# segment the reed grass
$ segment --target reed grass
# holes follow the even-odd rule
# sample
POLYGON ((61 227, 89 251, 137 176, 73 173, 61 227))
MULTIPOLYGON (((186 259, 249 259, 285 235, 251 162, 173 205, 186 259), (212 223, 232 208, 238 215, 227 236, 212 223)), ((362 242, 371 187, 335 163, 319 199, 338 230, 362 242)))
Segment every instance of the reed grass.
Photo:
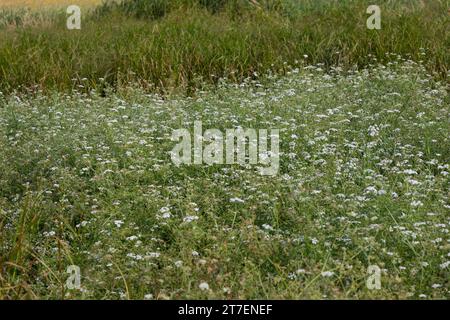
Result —
POLYGON ((101 89, 106 85, 115 87, 129 81, 138 82, 150 90, 169 91, 176 89, 190 92, 206 83, 216 83, 219 78, 225 77, 238 81, 258 73, 264 73, 270 70, 283 73, 289 66, 300 60, 308 64, 324 63, 326 67, 338 65, 345 68, 364 67, 375 58, 382 62, 398 60, 398 56, 424 62, 430 72, 441 80, 448 81, 448 73, 450 40, 448 7, 450 1, 379 1, 382 12, 382 30, 368 30, 366 26, 368 1, 260 1, 258 6, 248 1, 205 1, 183 0, 163 1, 129 1, 117 4, 106 3, 94 10, 83 12, 82 30, 67 30, 65 26, 65 12, 57 11, 38 16, 36 24, 22 12, 16 18, 10 10, 0 13, 0 26, 4 26, 0 32, 0 91, 28 90, 38 88, 44 90, 101 89))

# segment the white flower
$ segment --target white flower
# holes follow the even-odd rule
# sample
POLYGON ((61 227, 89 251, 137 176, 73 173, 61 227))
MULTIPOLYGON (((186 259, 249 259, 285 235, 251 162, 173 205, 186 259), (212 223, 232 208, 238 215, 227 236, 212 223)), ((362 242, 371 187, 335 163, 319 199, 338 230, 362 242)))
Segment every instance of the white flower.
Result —
POLYGON ((128 252, 127 257, 129 257, 133 259, 138 260, 138 261, 143 259, 144 258, 140 255, 137 255, 133 253, 129 253, 128 252))
POLYGON ((171 216, 170 209, 167 207, 161 207, 159 211, 162 215, 161 217, 164 219, 169 219, 171 216))
POLYGON ((147 259, 154 258, 158 258, 160 255, 160 253, 156 252, 150 252, 145 256, 147 259))
POLYGON ((170 212, 167 212, 163 214, 162 217, 164 219, 169 219, 171 216, 170 212))
POLYGON ((202 282, 199 284, 199 288, 202 290, 209 290, 209 286, 208 283, 204 282, 202 282))
POLYGON ((183 263, 183 261, 179 260, 174 262, 175 266, 179 268, 182 267, 183 263))
POLYGON ((365 193, 370 194, 377 194, 378 190, 373 186, 369 186, 365 189, 365 193))
POLYGON ((418 185, 422 184, 418 181, 414 179, 409 179, 407 180, 409 184, 414 185, 418 185))
POLYGON ((171 210, 167 207, 163 207, 159 209, 160 213, 165 213, 170 211, 171 210))
POLYGON ((115 220, 114 223, 116 226, 116 227, 120 228, 124 223, 122 220, 115 220))
POLYGON ((183 218, 183 221, 187 223, 191 223, 190 222, 200 219, 199 218, 198 216, 191 215, 193 216, 187 216, 183 218))
POLYGON ((191 254, 192 254, 193 257, 198 257, 199 255, 199 253, 197 251, 193 250, 191 254))
POLYGON ((334 275, 334 272, 330 271, 325 271, 320 274, 324 277, 330 277, 334 275))
POLYGON ((244 203, 245 201, 241 199, 236 197, 237 198, 230 198, 230 202, 233 203, 244 203))
POLYGON ((378 126, 371 126, 368 128, 368 132, 369 136, 374 137, 378 135, 379 133, 379 131, 378 126))
POLYGON ((51 231, 47 232, 43 232, 44 236, 49 237, 51 237, 55 235, 57 233, 54 231, 51 231))
POLYGON ((151 294, 148 294, 144 295, 144 297, 145 300, 149 300, 153 299, 153 295, 151 294))
POLYGON ((419 200, 415 201, 412 201, 411 204, 412 207, 418 207, 423 206, 423 203, 419 200))
POLYGON ((287 279, 293 280, 297 279, 297 275, 294 273, 289 273, 287 277, 289 278, 287 279))

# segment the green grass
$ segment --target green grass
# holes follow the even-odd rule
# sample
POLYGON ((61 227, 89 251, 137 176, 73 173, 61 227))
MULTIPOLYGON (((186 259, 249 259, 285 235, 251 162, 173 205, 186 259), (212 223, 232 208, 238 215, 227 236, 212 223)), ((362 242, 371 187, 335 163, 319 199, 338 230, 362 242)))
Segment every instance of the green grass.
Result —
POLYGON ((423 66, 399 60, 388 67, 380 66, 347 73, 336 69, 326 75, 322 66, 299 67, 288 72, 285 77, 265 76, 258 80, 246 79, 241 85, 222 83, 192 98, 176 95, 164 98, 146 94, 142 88, 123 87, 115 94, 109 88, 106 97, 93 93, 2 96, 0 114, 0 299, 68 298, 132 299, 223 298, 293 298, 421 298, 448 299, 449 225, 449 99, 445 86, 426 74, 423 66), (260 176, 254 169, 236 166, 173 166, 168 153, 176 144, 169 139, 173 129, 191 128, 195 120, 202 120, 204 128, 226 129, 237 126, 260 129, 281 128, 281 166, 279 174, 273 177, 260 176), (82 291, 65 289, 66 267, 73 264, 80 266, 82 291), (382 270, 380 291, 366 288, 368 265, 378 265, 382 270), (209 291, 198 288, 203 281, 209 284, 209 291), (196 216, 197 220, 185 223, 184 218, 196 216), (243 202, 231 202, 231 198, 240 198, 243 202), (168 212, 172 215, 165 219, 161 215, 168 212))
POLYGON ((14 91, 58 90, 68 91, 81 88, 103 90, 106 84, 118 88, 124 83, 136 82, 148 91, 167 92, 179 91, 190 94, 207 83, 217 83, 222 76, 237 82, 257 72, 264 73, 270 70, 281 74, 297 61, 308 63, 325 63, 326 68, 337 65, 347 69, 367 67, 370 55, 385 63, 395 60, 397 55, 422 62, 437 79, 448 81, 448 72, 450 39, 448 1, 379 1, 382 12, 382 30, 367 30, 366 25, 368 1, 260 1, 261 5, 256 6, 247 1, 224 1, 222 7, 213 1, 174 0, 161 2, 154 0, 142 5, 142 1, 130 1, 125 5, 105 5, 83 15, 81 31, 65 30, 65 12, 47 14, 6 11, 0 14, 3 28, 0 32, 0 91, 7 93, 14 91))
POLYGON ((29 10, 24 8, 0 10, 0 299, 266 299, 339 298, 402 299, 449 299, 450 241, 448 237, 450 133, 449 118, 449 1, 378 1, 382 11, 382 30, 366 29, 368 1, 284 0, 130 0, 105 4, 83 13, 82 30, 67 31, 64 9, 29 10), (232 165, 174 166, 169 153, 176 143, 170 139, 174 129, 192 129, 194 121, 202 120, 204 129, 215 128, 223 132, 229 128, 281 129, 281 157, 279 174, 271 177, 259 175, 255 167, 232 165), (71 290, 65 286, 68 265, 80 266, 82 290, 71 290), (381 267, 381 290, 369 290, 366 285, 369 265, 381 267), (201 283, 208 283, 209 289, 201 290, 201 283))

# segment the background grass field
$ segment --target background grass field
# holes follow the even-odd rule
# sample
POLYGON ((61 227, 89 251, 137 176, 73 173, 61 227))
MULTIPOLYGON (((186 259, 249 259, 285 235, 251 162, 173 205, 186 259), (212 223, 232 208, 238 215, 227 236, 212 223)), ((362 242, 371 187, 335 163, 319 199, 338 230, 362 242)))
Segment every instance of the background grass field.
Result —
POLYGON ((448 72, 450 39, 448 1, 380 1, 382 12, 382 30, 367 30, 366 25, 368 1, 260 1, 261 5, 257 7, 247 0, 211 1, 181 0, 161 1, 157 0, 143 1, 136 0, 120 5, 107 4, 83 14, 82 30, 66 30, 66 12, 38 13, 6 11, 0 14, 0 41, 0 90, 5 92, 49 89, 68 90, 84 88, 102 90, 106 84, 115 87, 127 82, 138 82, 149 91, 169 92, 174 91, 192 92, 206 83, 216 83, 222 76, 238 81, 257 73, 273 72, 282 73, 299 60, 309 63, 325 63, 326 68, 337 64, 347 69, 367 66, 370 55, 385 63, 396 59, 396 55, 422 62, 437 79, 448 81, 448 72))

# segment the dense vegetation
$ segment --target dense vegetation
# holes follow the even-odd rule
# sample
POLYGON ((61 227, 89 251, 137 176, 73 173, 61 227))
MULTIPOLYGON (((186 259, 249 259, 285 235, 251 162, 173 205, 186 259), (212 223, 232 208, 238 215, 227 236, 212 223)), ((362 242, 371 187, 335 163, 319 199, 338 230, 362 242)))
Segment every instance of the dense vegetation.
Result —
POLYGON ((3 9, 0 14, 0 299, 155 299, 202 298, 247 299, 352 298, 449 299, 450 260, 449 217, 450 102, 449 93, 449 1, 377 1, 382 10, 382 30, 366 29, 368 1, 282 0, 127 0, 84 9, 81 30, 67 30, 65 9, 3 9), (202 121, 204 129, 254 128, 280 131, 280 167, 276 176, 261 176, 253 165, 174 165, 169 154, 176 143, 171 138, 174 129, 192 129, 195 121, 202 121), (66 286, 68 265, 81 268, 81 288, 66 286), (378 290, 367 286, 369 266, 380 268, 381 286, 378 290))
POLYGON ((450 145, 449 102, 446 90, 414 63, 400 61, 388 68, 383 67, 346 74, 337 70, 327 75, 319 66, 294 70, 285 77, 272 77, 261 83, 249 79, 241 85, 221 84, 215 92, 199 93, 196 98, 173 97, 167 100, 131 88, 119 95, 39 95, 30 99, 11 97, 3 101, 0 110, 0 232, 1 297, 8 298, 292 298, 449 298, 448 284, 450 259, 448 202, 450 145), (202 119, 204 128, 231 129, 237 124, 247 128, 280 128, 281 167, 277 176, 260 176, 254 168, 226 165, 174 166, 168 154, 176 143, 170 140, 173 129, 184 128, 192 130, 193 122, 202 119), (65 288, 67 265, 80 266, 82 291, 65 288), (366 288, 368 265, 377 265, 382 270, 380 291, 366 288))
POLYGON ((369 54, 381 62, 395 61, 397 54, 419 61, 423 61, 428 70, 441 80, 447 80, 450 40, 448 1, 379 1, 382 12, 382 30, 367 30, 366 25, 368 1, 342 1, 305 1, 191 0, 132 0, 115 4, 110 2, 83 14, 82 30, 66 30, 66 12, 37 12, 4 10, 1 14, 0 47, 0 90, 6 92, 17 90, 55 89, 66 90, 83 87, 102 90, 106 84, 117 87, 123 83, 138 82, 148 90, 171 91, 177 89, 190 92, 206 83, 215 83, 222 77, 237 80, 270 70, 283 73, 299 59, 307 64, 324 63, 326 68, 338 64, 343 68, 367 67, 369 54))

